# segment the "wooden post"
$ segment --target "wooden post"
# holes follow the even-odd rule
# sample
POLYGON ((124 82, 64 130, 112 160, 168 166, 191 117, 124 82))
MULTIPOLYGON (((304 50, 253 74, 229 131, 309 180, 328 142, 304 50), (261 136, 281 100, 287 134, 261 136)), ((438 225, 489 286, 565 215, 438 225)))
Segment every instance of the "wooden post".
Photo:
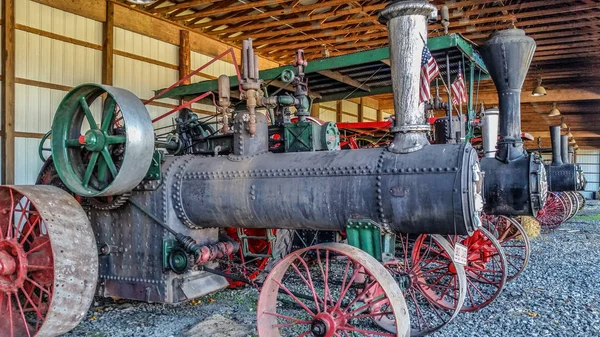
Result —
POLYGON ((341 100, 336 102, 336 121, 337 123, 342 122, 342 102, 341 100))
POLYGON ((1 90, 2 100, 0 129, 2 130, 1 147, 1 180, 2 184, 14 184, 15 172, 15 127, 14 123, 15 119, 15 15, 14 8, 15 0, 2 0, 2 23, 1 27, 2 49, 2 75, 1 90))
POLYGON ((311 109, 311 117, 319 118, 320 116, 320 104, 318 103, 313 103, 311 109))
POLYGON ((383 121, 383 113, 381 109, 378 109, 377 112, 377 121, 383 121))
MULTIPOLYGON (((180 79, 184 78, 191 73, 191 62, 190 41, 189 30, 181 30, 180 33, 179 59, 179 75, 180 79)), ((181 84, 191 84, 191 79, 189 79, 181 84)))
POLYGON ((360 102, 358 106, 358 122, 363 122, 364 120, 364 111, 363 98, 360 98, 360 102))
POLYGON ((106 20, 103 27, 103 39, 102 62, 102 83, 108 85, 113 85, 113 72, 114 50, 114 3, 111 1, 107 1, 106 6, 106 20))

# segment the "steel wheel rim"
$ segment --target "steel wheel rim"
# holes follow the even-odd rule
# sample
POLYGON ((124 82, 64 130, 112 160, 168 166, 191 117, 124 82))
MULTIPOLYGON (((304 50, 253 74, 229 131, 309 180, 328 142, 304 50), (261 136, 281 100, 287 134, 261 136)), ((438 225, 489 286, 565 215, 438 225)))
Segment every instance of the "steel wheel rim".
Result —
POLYGON ((7 337, 55 336, 73 329, 85 315, 92 301, 97 279, 98 265, 93 234, 86 215, 73 197, 58 188, 50 186, 31 186, 9 187, 0 187, 0 233, 0 315, 0 330, 8 333, 7 337), (69 244, 68 240, 74 240, 88 248, 83 253, 78 245, 69 244), (56 210, 67 210, 62 212, 56 210))
POLYGON ((257 311, 257 319, 258 333, 260 337, 301 336, 349 336, 350 332, 372 336, 408 336, 410 327, 407 309, 401 290, 383 265, 362 250, 341 243, 326 243, 299 250, 288 255, 275 266, 265 281, 259 299, 257 311), (399 324, 393 334, 378 327, 372 322, 372 317, 380 317, 385 314, 391 314, 399 324), (297 304, 296 310, 289 314, 283 304, 278 306, 279 300, 282 296, 297 304), (295 286, 291 291, 286 283, 292 275, 303 275, 297 277, 302 287, 295 286), (316 264, 310 266, 303 256, 312 254, 316 255, 316 264), (342 281, 333 288, 332 283, 324 281, 338 279, 342 281), (388 305, 389 311, 380 312, 379 308, 388 305), (322 289, 316 289, 322 284, 322 289))
POLYGON ((411 336, 423 336, 439 330, 452 321, 458 314, 463 305, 466 292, 466 282, 464 270, 461 265, 455 265, 449 257, 454 254, 450 244, 440 235, 420 235, 414 240, 410 240, 410 234, 398 234, 396 241, 397 260, 385 264, 390 272, 401 284, 411 318, 411 336), (414 241, 411 246, 410 241, 414 241))
POLYGON ((540 224, 545 231, 551 231, 557 228, 564 222, 565 218, 565 213, 568 211, 567 206, 563 198, 561 198, 558 194, 553 192, 548 192, 547 200, 543 208, 540 210, 535 218, 540 224))
POLYGON ((530 254, 530 240, 523 226, 515 219, 504 216, 484 216, 483 223, 484 227, 494 234, 504 251, 507 267, 507 281, 512 281, 526 269, 530 254))
POLYGON ((480 228, 469 237, 461 236, 449 236, 449 241, 453 246, 458 242, 466 246, 468 250, 468 261, 466 266, 464 267, 467 281, 467 292, 464 305, 460 311, 471 312, 476 311, 490 304, 501 292, 506 282, 507 277, 506 258, 500 244, 493 235, 487 229, 480 228))

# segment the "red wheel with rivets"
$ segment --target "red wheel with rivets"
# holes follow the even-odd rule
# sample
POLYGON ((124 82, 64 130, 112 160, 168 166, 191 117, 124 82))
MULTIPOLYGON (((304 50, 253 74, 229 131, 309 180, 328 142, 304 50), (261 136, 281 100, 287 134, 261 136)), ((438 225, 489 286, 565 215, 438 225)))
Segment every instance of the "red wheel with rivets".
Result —
POLYGON ((506 258, 500 244, 493 234, 484 228, 480 228, 474 232, 472 236, 467 237, 463 236, 449 236, 448 238, 453 248, 457 242, 467 247, 467 265, 464 267, 467 280, 467 293, 463 307, 461 311, 466 312, 476 311, 490 304, 501 292, 506 282, 507 274, 506 258))
MULTIPOLYGON (((243 273, 243 276, 250 281, 254 281, 262 275, 265 270, 267 271, 278 261, 291 251, 291 243, 293 234, 293 230, 276 229, 272 229, 271 233, 274 237, 269 241, 267 229, 248 229, 226 228, 225 231, 230 238, 236 241, 243 247, 243 241, 239 238, 238 231, 239 229, 248 237, 246 242, 249 255, 245 256, 242 247, 238 253, 229 258, 239 266, 239 272, 243 273)), ((235 288, 247 285, 246 283, 238 281, 230 280, 230 288, 235 288)), ((231 270, 226 270, 227 273, 234 273, 237 271, 231 270)))
POLYGON ((484 227, 494 234, 502 247, 506 258, 507 266, 507 281, 512 281, 526 268, 530 254, 530 244, 528 236, 522 225, 515 219, 504 216, 496 216, 484 215, 482 218, 482 223, 484 227))
MULTIPOLYGON (((403 291, 411 320, 411 336, 423 336, 439 330, 452 321, 458 314, 463 305, 466 293, 466 279, 464 270, 462 266, 454 263, 450 257, 454 254, 449 242, 440 235, 418 235, 398 234, 396 241, 396 255, 394 260, 384 263, 403 291)), ((393 332, 394 323, 387 315, 374 320, 388 331, 393 332)))
POLYGON ((383 265, 367 253, 357 248, 342 243, 325 243, 293 252, 276 265, 266 279, 260 294, 257 310, 257 328, 259 337, 304 336, 332 337, 337 336, 408 336, 410 328, 409 316, 402 292, 396 282, 383 265), (375 324, 373 320, 384 315, 391 315, 396 323, 396 328, 393 334, 375 324))
POLYGON ((558 228, 565 220, 567 216, 570 211, 570 206, 568 205, 566 200, 557 193, 553 192, 549 192, 546 199, 546 202, 541 210, 539 210, 536 219, 540 224, 544 232, 550 232, 558 228))
POLYGON ((98 265, 96 245, 88 218, 75 199, 65 191, 53 186, 1 186, 0 191, 0 331, 3 337, 47 337, 61 335, 74 328, 84 316, 92 302, 98 275, 98 265))

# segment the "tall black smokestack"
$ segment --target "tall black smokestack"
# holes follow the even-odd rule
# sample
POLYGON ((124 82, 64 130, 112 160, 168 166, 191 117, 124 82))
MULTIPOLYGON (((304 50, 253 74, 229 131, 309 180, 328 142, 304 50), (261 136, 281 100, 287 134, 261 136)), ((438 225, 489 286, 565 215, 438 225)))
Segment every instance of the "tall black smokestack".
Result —
POLYGON ((561 128, 560 124, 555 126, 550 126, 550 133, 552 149, 552 161, 551 166, 557 166, 564 164, 561 157, 561 140, 560 138, 561 128))
POLYGON ((521 139, 520 93, 536 47, 535 41, 526 35, 522 29, 509 29, 494 33, 490 39, 486 42, 481 50, 482 57, 498 91, 499 101, 499 132, 500 138, 497 145, 496 158, 501 161, 508 162, 515 160, 524 156, 523 143, 521 139))
POLYGON ((560 135, 561 143, 561 158, 563 163, 568 164, 570 163, 569 154, 569 144, 568 135, 562 135, 561 137, 560 135))

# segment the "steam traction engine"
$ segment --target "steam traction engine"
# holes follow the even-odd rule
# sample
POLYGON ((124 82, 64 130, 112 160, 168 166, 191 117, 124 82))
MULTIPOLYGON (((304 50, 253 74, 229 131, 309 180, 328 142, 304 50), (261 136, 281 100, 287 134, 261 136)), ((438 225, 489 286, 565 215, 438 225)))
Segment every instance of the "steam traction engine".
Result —
MULTIPOLYGON (((221 131, 204 127, 193 114, 182 112, 177 120, 177 134, 165 139, 155 137, 152 122, 142 102, 127 90, 88 83, 71 90, 60 104, 52 127, 52 158, 45 163, 38 183, 52 186, 4 186, 0 188, 1 218, 0 225, 0 331, 8 331, 8 336, 54 336, 72 329, 84 316, 95 294, 153 302, 178 303, 226 288, 237 266, 222 262, 256 238, 256 229, 284 255, 293 229, 346 232, 348 244, 330 243, 304 248, 283 258, 264 281, 257 309, 259 336, 329 336, 344 331, 367 335, 408 335, 411 325, 403 291, 424 280, 388 271, 407 267, 394 259, 396 242, 402 245, 410 235, 432 234, 450 258, 454 247, 438 235, 468 235, 480 227, 482 177, 475 151, 469 144, 429 144, 426 133, 429 129, 419 99, 421 56, 427 34, 427 21, 437 10, 425 1, 394 2, 381 12, 381 20, 388 25, 396 117, 392 129, 393 139, 388 147, 339 152, 339 134, 334 123, 319 125, 305 121, 309 111, 308 86, 301 71, 306 64, 300 51, 296 56, 295 95, 265 96, 250 41, 244 42, 242 86, 246 110, 232 112, 227 77, 222 77, 217 108, 223 119, 221 131), (285 138, 282 146, 274 152, 269 140, 274 129, 285 138), (260 108, 274 108, 275 126, 270 128, 260 108), (296 108, 297 122, 289 123, 290 107, 296 108), (283 297, 294 306, 280 304, 283 297)), ((532 158, 523 155, 517 142, 507 147, 505 165, 514 165, 527 184, 518 205, 531 211, 544 201, 531 199, 544 189, 542 182, 531 186, 531 178, 543 171, 532 158)), ((425 248, 414 250, 410 261, 420 261, 436 252, 425 248)), ((503 144, 509 144, 516 126, 507 120, 508 129, 503 144)), ((461 300, 445 309, 452 313, 462 308, 461 300)), ((452 272, 465 278, 461 269, 452 272)))

